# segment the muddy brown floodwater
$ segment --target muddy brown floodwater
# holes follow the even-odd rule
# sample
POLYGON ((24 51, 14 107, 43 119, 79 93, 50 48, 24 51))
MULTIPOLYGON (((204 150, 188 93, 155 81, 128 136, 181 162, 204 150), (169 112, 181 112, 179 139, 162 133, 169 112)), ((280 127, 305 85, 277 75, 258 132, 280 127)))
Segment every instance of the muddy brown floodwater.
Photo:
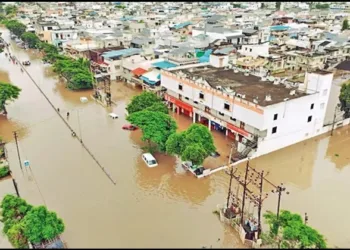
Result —
MULTIPOLYGON (((238 238, 231 228, 222 224, 212 212, 217 204, 225 202, 228 185, 228 177, 223 171, 203 179, 198 179, 184 172, 176 158, 157 154, 159 166, 153 169, 147 168, 140 158, 142 152, 141 148, 140 131, 131 132, 122 130, 121 126, 127 123, 123 114, 127 103, 137 92, 121 83, 113 84, 113 98, 118 104, 106 109, 92 101, 90 97, 91 91, 73 92, 67 90, 49 68, 41 63, 34 52, 13 48, 14 53, 21 61, 30 59, 32 63, 27 69, 56 107, 60 108, 61 112, 71 112, 69 122, 101 164, 117 183, 114 186, 111 182, 76 140, 26 74, 21 72, 19 67, 9 62, 4 53, 0 54, 0 80, 12 82, 23 89, 19 99, 8 105, 8 117, 0 117, 0 135, 8 141, 9 160, 20 189, 21 196, 34 204, 46 204, 48 208, 55 211, 65 220, 66 228, 63 237, 70 248, 91 247, 243 247, 238 238), (12 135, 12 131, 21 128, 19 143, 22 160, 30 160, 32 172, 20 170, 15 146, 12 135), (112 120, 107 116, 112 111, 120 115, 120 119, 112 120), (82 96, 89 97, 89 103, 81 103, 78 99, 82 96)), ((350 174, 348 149, 350 145, 349 127, 337 131, 332 138, 327 135, 300 143, 252 161, 251 165, 258 169, 270 170, 268 177, 274 183, 284 182, 291 194, 282 197, 282 208, 309 214, 309 224, 316 228, 327 237, 330 244, 342 247, 350 246, 349 232, 350 228, 350 216, 346 209, 350 204, 346 194, 349 187, 348 181, 350 174)), ((204 164, 210 167, 226 163, 230 142, 221 134, 214 132, 216 146, 222 155, 219 159, 208 158, 204 164)), ((174 114, 181 131, 192 123, 188 118, 174 114)), ((271 195, 265 203, 264 209, 276 209, 276 197, 271 195)), ((1 30, 5 39, 9 41, 9 33, 5 30, 1 30)), ((244 163, 238 167, 244 169, 244 163)))

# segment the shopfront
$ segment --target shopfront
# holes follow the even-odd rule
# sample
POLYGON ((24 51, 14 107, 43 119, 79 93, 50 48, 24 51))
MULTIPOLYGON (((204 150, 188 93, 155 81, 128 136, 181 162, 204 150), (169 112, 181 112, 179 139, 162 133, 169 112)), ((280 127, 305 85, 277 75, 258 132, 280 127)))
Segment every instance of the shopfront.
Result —
POLYGON ((240 142, 241 142, 243 137, 249 137, 249 133, 246 131, 232 124, 228 123, 227 122, 228 136, 229 137, 233 139, 238 140, 240 142))
POLYGON ((169 102, 170 107, 177 113, 186 115, 187 116, 192 117, 193 113, 193 107, 190 105, 167 94, 165 94, 164 97, 165 100, 169 102))

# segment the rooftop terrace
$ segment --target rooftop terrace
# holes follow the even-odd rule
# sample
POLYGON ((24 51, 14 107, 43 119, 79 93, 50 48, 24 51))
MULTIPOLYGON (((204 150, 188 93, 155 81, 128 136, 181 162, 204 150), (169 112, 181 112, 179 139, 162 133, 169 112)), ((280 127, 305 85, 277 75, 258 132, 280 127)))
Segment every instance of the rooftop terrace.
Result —
POLYGON ((282 102, 288 98, 289 100, 308 95, 306 93, 298 91, 296 87, 287 87, 281 83, 277 85, 270 81, 264 81, 259 77, 252 75, 246 75, 242 72, 236 73, 231 69, 215 68, 211 66, 203 66, 205 67, 200 67, 181 69, 175 69, 170 71, 175 74, 180 73, 180 71, 186 74, 188 79, 203 79, 213 88, 221 88, 225 92, 232 95, 236 92, 236 95, 245 96, 245 100, 252 102, 257 101, 258 106, 267 106, 282 102), (266 100, 267 95, 271 95, 271 100, 266 100), (295 93, 291 95, 292 89, 295 93))

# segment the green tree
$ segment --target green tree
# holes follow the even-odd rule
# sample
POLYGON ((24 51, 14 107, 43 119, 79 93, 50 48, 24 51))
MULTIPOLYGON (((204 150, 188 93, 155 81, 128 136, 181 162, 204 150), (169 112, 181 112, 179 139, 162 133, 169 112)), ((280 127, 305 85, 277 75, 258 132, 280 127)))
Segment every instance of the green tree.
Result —
POLYGON ((15 5, 8 5, 5 7, 5 11, 6 15, 12 15, 17 13, 17 6, 15 5))
POLYGON ((0 83, 0 113, 1 111, 5 114, 7 114, 7 111, 5 106, 8 101, 13 101, 18 98, 21 91, 22 90, 18 87, 9 83, 1 82, 0 83))
POLYGON ((349 26, 348 19, 345 19, 342 24, 342 31, 349 29, 349 26))
POLYGON ((276 4, 275 5, 277 10, 280 10, 281 6, 281 2, 276 2, 276 4))
POLYGON ((166 113, 168 113, 168 110, 165 105, 159 97, 155 94, 151 92, 142 92, 141 94, 133 97, 131 101, 127 106, 126 109, 130 115, 133 113, 143 110, 147 109, 153 111, 158 111, 166 113), (162 104, 165 108, 161 107, 162 104), (156 105, 153 108, 152 105, 156 105))
POLYGON ((329 9, 330 5, 329 4, 325 4, 319 3, 315 5, 316 9, 329 9))
POLYGON ((345 83, 344 83, 341 88, 339 98, 341 106, 341 110, 345 112, 344 114, 344 118, 349 118, 350 116, 350 81, 345 83))
POLYGON ((168 115, 161 112, 154 112, 146 110, 135 112, 127 116, 127 120, 134 125, 138 126, 142 131, 143 135, 142 136, 142 141, 147 141, 148 145, 148 150, 152 151, 157 150, 164 152, 165 150, 165 146, 166 142, 171 134, 175 133, 176 129, 177 129, 177 125, 173 118, 168 115), (154 143, 155 147, 152 146, 152 143, 154 143))
POLYGON ((90 72, 88 71, 84 71, 86 72, 81 72, 73 75, 72 78, 69 79, 67 87, 72 90, 87 89, 91 89, 93 86, 92 80, 92 76, 90 72))
POLYGON ((24 32, 21 37, 22 40, 26 43, 28 43, 29 48, 34 48, 40 43, 40 39, 33 33, 29 32, 24 32))
POLYGON ((204 161, 205 159, 208 155, 203 146, 197 143, 196 144, 192 144, 186 147, 184 151, 182 152, 181 157, 182 159, 186 161, 190 161, 195 165, 201 165, 204 161))
POLYGON ((9 29, 11 33, 15 34, 17 37, 21 37, 22 34, 26 31, 26 27, 25 25, 21 23, 16 20, 9 20, 11 21, 6 21, 5 24, 6 28, 9 29))
POLYGON ((26 236, 24 234, 24 226, 22 223, 19 223, 15 224, 8 230, 7 235, 10 242, 15 248, 23 249, 27 249, 28 247, 28 240, 26 236))
POLYGON ((263 215, 270 228, 269 233, 263 234, 262 238, 265 244, 269 244, 273 247, 292 248, 327 248, 326 241, 323 236, 318 231, 303 223, 303 221, 300 215, 291 213, 290 211, 283 210, 280 212, 279 221, 276 215, 270 211, 268 211, 263 215))
POLYGON ((197 165, 201 165, 204 161, 210 154, 216 150, 213 139, 212 135, 206 126, 199 124, 192 124, 187 130, 180 132, 170 136, 166 143, 166 152, 170 154, 180 156, 183 161, 192 161, 193 164, 197 165))
POLYGON ((50 240, 55 238, 64 232, 65 226, 62 219, 58 217, 55 212, 48 211, 46 207, 42 206, 39 206, 34 208, 29 211, 21 222, 23 225, 23 230, 25 237, 27 237, 30 242, 35 243, 40 243, 44 241, 50 240))
POLYGON ((146 110, 156 112, 161 112, 167 114, 169 113, 169 111, 166 105, 162 102, 159 102, 155 103, 149 107, 144 110, 146 110))

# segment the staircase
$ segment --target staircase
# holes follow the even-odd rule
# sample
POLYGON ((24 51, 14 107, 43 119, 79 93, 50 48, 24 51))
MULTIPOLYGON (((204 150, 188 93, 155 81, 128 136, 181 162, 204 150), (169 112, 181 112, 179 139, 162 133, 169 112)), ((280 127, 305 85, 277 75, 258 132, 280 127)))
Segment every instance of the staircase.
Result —
POLYGON ((252 150, 257 148, 257 137, 253 138, 256 140, 252 141, 247 141, 246 146, 246 147, 243 151, 239 153, 238 158, 240 160, 241 160, 247 157, 248 155, 252 150))

